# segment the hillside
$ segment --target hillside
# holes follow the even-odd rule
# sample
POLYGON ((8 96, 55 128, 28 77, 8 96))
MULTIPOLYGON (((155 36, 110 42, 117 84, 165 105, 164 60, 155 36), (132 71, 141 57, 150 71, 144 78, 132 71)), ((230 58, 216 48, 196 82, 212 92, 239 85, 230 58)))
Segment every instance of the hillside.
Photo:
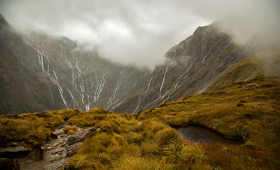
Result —
MULTIPOLYGON (((194 34, 173 47, 166 54, 166 63, 158 66, 152 71, 144 68, 140 69, 135 67, 117 64, 103 59, 96 50, 85 50, 84 47, 77 42, 66 37, 49 35, 48 33, 38 30, 34 30, 29 33, 23 33, 16 30, 1 15, 0 20, 1 27, 0 36, 1 47, 0 60, 1 64, 0 73, 1 88, 0 92, 3 97, 0 100, 0 115, 26 113, 47 110, 75 108, 85 111, 95 107, 101 107, 111 111, 136 113, 140 110, 158 106, 166 102, 174 100, 186 95, 190 95, 206 91, 208 88, 217 77, 236 63, 254 53, 253 51, 236 44, 230 36, 219 31, 217 24, 214 23, 208 26, 197 28, 194 34)), ((252 75, 242 75, 242 77, 248 78, 252 75)))
POLYGON ((274 47, 254 48, 254 43, 245 46, 236 43, 232 37, 219 30, 219 21, 203 27, 198 27, 192 35, 171 48, 165 54, 166 62, 152 70, 117 64, 102 58, 97 49, 88 50, 78 42, 63 36, 54 36, 37 29, 27 33, 17 31, 0 14, 0 139, 0 168, 5 167, 27 169, 62 169, 67 170, 90 169, 167 169, 217 170, 226 169, 278 169, 280 160, 279 154, 280 148, 280 94, 279 49, 274 47), (184 140, 175 128, 192 126, 193 125, 209 130, 233 142, 196 142, 184 140))
MULTIPOLYGON (((0 120, 1 140, 2 148, 6 146, 13 147, 13 141, 19 141, 26 140, 34 146, 41 146, 51 140, 51 133, 66 120, 69 121, 69 126, 64 126, 64 132, 69 138, 76 133, 77 128, 96 129, 85 140, 80 149, 63 169, 189 169, 268 169, 277 169, 279 165, 279 147, 280 135, 279 131, 280 117, 280 93, 280 79, 272 77, 257 77, 246 82, 236 82, 215 90, 183 98, 164 104, 160 107, 141 111, 138 115, 110 112, 100 108, 95 108, 85 112, 76 109, 52 111, 30 114, 22 114, 14 116, 2 116, 0 120), (174 129, 168 126, 178 127, 193 124, 199 125, 213 130, 228 137, 237 139, 242 143, 197 143, 183 140, 174 129)), ((53 160, 48 163, 64 160, 64 156, 54 155, 53 160)), ((42 152, 48 152, 44 148, 42 152)))

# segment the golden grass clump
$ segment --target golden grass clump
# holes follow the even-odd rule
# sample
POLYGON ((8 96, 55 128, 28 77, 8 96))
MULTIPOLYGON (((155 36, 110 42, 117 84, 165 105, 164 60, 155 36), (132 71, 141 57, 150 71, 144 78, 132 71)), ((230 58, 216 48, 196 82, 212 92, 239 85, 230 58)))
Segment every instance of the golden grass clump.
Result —
POLYGON ((181 159, 185 160, 183 161, 191 162, 197 160, 203 159, 207 156, 205 156, 205 151, 199 143, 198 144, 194 143, 187 145, 183 147, 180 153, 181 155, 181 159))
POLYGON ((148 156, 152 154, 159 149, 159 144, 153 141, 149 140, 145 142, 142 142, 140 147, 141 149, 141 154, 145 156, 148 156))
POLYGON ((166 144, 171 142, 175 142, 177 141, 179 136, 177 132, 173 129, 169 127, 170 128, 166 128, 157 132, 154 138, 155 138, 156 141, 160 144, 166 144))
POLYGON ((5 147, 9 141, 21 141, 26 140, 35 146, 40 146, 44 144, 46 140, 48 140, 52 131, 58 126, 63 124, 65 120, 69 119, 69 117, 73 116, 81 112, 77 109, 70 109, 66 110, 50 111, 49 110, 39 113, 35 113, 21 114, 12 117, 14 118, 4 117, 0 118, 0 134, 2 142, 0 144, 5 147))
POLYGON ((88 162, 85 160, 95 160, 95 164, 84 165, 83 168, 98 168, 97 165, 111 169, 118 168, 123 168, 129 162, 124 162, 123 158, 127 157, 127 160, 135 161, 133 166, 136 168, 145 168, 166 167, 166 169, 178 166, 173 163, 177 161, 171 162, 167 160, 161 160, 161 156, 165 154, 160 148, 173 142, 177 142, 179 138, 177 132, 168 126, 158 122, 155 120, 146 120, 142 122, 137 121, 134 117, 115 114, 116 113, 110 113, 105 119, 97 123, 95 127, 100 127, 100 130, 95 132, 95 135, 84 141, 84 143, 77 155, 83 155, 81 156, 75 156, 65 167, 65 169, 71 166, 77 169, 81 168, 78 164, 78 162, 88 162), (113 124, 121 129, 121 131, 116 131, 112 126, 113 124), (133 132, 129 130, 133 128, 133 132))
POLYGON ((77 127, 75 126, 68 126, 63 128, 64 133, 68 134, 66 135, 71 135, 75 133, 77 131, 77 127))
POLYGON ((0 143, 4 146, 6 145, 8 141, 16 141, 27 140, 34 145, 42 145, 44 142, 48 137, 52 131, 51 129, 43 126, 41 126, 47 123, 42 120, 43 119, 37 117, 31 114, 30 118, 20 119, 8 119, 4 118, 0 119, 0 134, 2 142, 0 143))
POLYGON ((113 133, 113 132, 117 133, 121 133, 122 129, 121 130, 120 123, 118 121, 114 120, 106 120, 108 119, 101 121, 96 124, 95 126, 102 129, 102 131, 109 133, 113 133))
POLYGON ((162 166, 156 161, 152 159, 146 158, 144 158, 136 157, 128 155, 124 155, 120 160, 115 166, 114 169, 119 170, 119 169, 126 170, 144 170, 142 169, 149 170, 158 170, 162 168, 162 166))

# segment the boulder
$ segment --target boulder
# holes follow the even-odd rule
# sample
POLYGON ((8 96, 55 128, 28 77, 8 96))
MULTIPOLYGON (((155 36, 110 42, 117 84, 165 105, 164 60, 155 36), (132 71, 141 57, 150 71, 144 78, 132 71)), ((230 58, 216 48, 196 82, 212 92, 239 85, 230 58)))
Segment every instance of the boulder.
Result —
POLYGON ((68 137, 68 138, 66 142, 70 145, 75 143, 75 137, 72 136, 68 137))
POLYGON ((91 134, 93 133, 87 130, 86 130, 84 131, 78 135, 76 137, 75 144, 77 142, 81 142, 82 141, 87 137, 93 136, 91 134))

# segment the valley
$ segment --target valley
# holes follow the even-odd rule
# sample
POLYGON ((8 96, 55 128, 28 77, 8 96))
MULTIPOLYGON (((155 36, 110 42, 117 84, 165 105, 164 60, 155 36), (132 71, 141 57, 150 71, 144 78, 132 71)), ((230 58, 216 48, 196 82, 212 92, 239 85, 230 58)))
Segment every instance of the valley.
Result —
MULTIPOLYGON (((36 30, 28 34, 24 34, 15 30, 2 16, 1 43, 1 62, 3 67, 1 67, 1 93, 2 97, 0 114, 14 114, 36 112, 41 112, 48 109, 52 110, 59 109, 76 108, 85 111, 95 107, 101 107, 112 111, 134 113, 138 113, 140 110, 161 105, 162 104, 179 98, 186 95, 190 95, 207 91, 213 80, 236 63, 252 54, 253 52, 235 44, 233 40, 227 35, 219 31, 216 22, 208 26, 197 28, 194 34, 173 47, 166 54, 166 64, 155 66, 154 70, 125 65, 116 64, 99 56, 98 51, 87 51, 77 42, 66 37, 62 37, 53 36, 39 30, 36 30)), ((243 79, 250 78, 251 75, 244 75, 243 79)))
POLYGON ((33 30, 27 33, 16 30, 0 15, 0 146, 0 168, 7 167, 14 169, 29 169, 34 166, 38 169, 62 169, 66 170, 93 169, 191 169, 195 170, 252 169, 278 169, 280 160, 279 154, 280 148, 280 81, 279 77, 280 53, 279 48, 255 48, 253 44, 242 45, 237 43, 233 37, 221 31, 219 21, 206 26, 198 27, 192 35, 166 51, 164 64, 158 65, 153 69, 115 63, 102 57, 97 48, 89 50, 81 44, 64 36, 55 36, 40 30, 33 30), (197 136, 205 132, 206 138, 218 138, 218 140, 211 141, 186 137, 179 134, 181 128, 187 135, 197 130, 197 136))

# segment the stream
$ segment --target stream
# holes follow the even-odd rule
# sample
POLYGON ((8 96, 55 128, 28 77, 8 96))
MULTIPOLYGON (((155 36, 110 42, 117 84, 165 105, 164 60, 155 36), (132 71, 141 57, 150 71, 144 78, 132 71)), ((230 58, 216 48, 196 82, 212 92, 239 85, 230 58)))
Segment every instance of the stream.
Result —
POLYGON ((84 139, 91 136, 95 129, 96 128, 92 128, 86 129, 77 127, 77 131, 72 135, 68 135, 64 133, 63 128, 69 126, 67 121, 64 125, 56 129, 52 134, 55 137, 49 141, 48 141, 42 146, 37 148, 33 148, 31 144, 24 144, 24 142, 11 142, 10 146, 5 148, 0 148, 0 157, 13 159, 17 159, 20 165, 20 170, 58 170, 65 166, 70 159, 72 158, 73 154, 77 152, 81 146, 84 139))

